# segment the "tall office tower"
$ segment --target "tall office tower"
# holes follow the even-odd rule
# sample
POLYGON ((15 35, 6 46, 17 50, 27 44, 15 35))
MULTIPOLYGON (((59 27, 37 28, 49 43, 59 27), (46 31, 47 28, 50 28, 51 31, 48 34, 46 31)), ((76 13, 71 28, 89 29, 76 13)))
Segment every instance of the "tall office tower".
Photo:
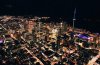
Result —
POLYGON ((34 21, 33 20, 29 20, 27 24, 28 24, 27 27, 28 32, 31 33, 32 33, 32 30, 34 26, 34 21))

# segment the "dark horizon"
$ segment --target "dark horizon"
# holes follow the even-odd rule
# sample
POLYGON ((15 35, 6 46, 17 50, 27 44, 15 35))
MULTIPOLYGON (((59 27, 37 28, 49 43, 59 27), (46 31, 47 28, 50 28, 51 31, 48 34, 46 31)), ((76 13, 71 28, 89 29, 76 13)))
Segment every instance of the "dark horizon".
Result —
POLYGON ((0 14, 3 15, 7 15, 5 14, 12 15, 27 15, 42 16, 56 16, 54 17, 59 16, 64 16, 69 17, 67 18, 73 17, 73 13, 75 8, 78 10, 76 10, 77 14, 76 13, 77 17, 78 18, 92 18, 90 19, 95 18, 100 18, 100 14, 99 10, 100 12, 100 8, 99 5, 100 7, 99 1, 83 0, 79 1, 81 0, 74 1, 76 0, 69 0, 71 1, 67 0, 47 0, 49 1, 45 0, 40 1, 42 0, 1 0, 0 5, 0 12, 1 12, 0 14))

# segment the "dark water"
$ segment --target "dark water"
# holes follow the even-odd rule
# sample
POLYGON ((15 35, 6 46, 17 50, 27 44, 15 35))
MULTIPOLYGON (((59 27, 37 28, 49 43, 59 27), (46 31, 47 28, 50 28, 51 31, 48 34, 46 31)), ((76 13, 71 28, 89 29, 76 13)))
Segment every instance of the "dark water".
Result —
POLYGON ((100 33, 100 22, 97 22, 93 21, 95 22, 87 21, 76 21, 75 23, 75 27, 82 28, 90 31, 96 33, 100 33))

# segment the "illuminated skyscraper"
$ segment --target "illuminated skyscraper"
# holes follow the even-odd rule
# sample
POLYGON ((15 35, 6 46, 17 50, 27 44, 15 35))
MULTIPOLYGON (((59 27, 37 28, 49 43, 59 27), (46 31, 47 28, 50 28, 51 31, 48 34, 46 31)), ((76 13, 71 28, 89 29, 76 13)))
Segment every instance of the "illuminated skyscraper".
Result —
POLYGON ((34 21, 30 20, 28 22, 27 29, 29 33, 32 33, 32 30, 34 25, 34 21))

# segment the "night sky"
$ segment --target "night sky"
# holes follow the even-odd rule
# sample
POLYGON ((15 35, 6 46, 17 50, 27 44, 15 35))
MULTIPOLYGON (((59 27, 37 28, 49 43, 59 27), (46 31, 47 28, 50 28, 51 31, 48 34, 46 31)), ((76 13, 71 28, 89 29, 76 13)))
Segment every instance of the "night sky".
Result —
POLYGON ((47 16, 62 16, 73 17, 73 12, 75 7, 77 10, 77 17, 82 18, 86 17, 89 18, 100 18, 100 6, 99 2, 100 4, 99 0, 0 0, 1 1, 0 4, 0 12, 1 12, 0 14, 7 14, 22 15, 32 15, 47 16))
POLYGON ((70 19, 70 21, 72 21, 74 9, 76 8, 76 16, 77 20, 80 20, 78 21, 82 20, 81 23, 77 21, 76 23, 77 25, 75 26, 79 27, 84 26, 81 28, 86 28, 90 30, 97 31, 95 32, 100 32, 99 28, 100 26, 100 1, 98 0, 0 0, 0 15, 26 15, 41 16, 45 16, 60 17, 65 17, 66 19, 70 19))

